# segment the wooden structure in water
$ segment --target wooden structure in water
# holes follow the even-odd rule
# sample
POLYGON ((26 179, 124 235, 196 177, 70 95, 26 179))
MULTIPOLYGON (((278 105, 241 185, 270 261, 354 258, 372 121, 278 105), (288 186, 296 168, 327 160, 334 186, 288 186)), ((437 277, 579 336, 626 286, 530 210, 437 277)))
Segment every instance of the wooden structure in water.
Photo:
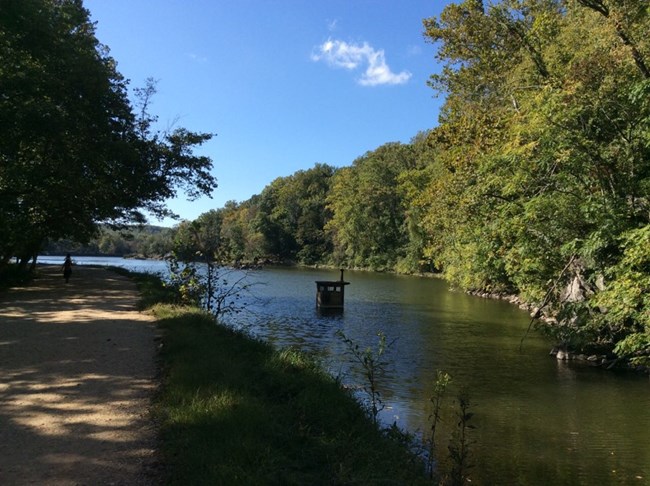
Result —
POLYGON ((340 271, 340 280, 336 281, 316 281, 317 289, 317 295, 316 300, 317 308, 322 309, 343 309, 344 305, 344 296, 345 286, 350 284, 349 282, 345 282, 343 277, 344 271, 342 268, 340 271))

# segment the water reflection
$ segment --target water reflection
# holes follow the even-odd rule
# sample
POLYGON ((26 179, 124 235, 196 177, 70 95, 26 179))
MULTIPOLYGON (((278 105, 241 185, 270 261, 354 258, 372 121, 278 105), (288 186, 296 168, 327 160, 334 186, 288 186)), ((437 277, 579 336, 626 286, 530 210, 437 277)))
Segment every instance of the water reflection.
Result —
MULTIPOLYGON (((380 415, 385 424, 395 422, 411 431, 427 431, 431 395, 437 369, 444 370, 453 376, 449 405, 444 411, 449 423, 453 423, 453 397, 462 387, 470 392, 474 413, 473 479, 475 484, 617 484, 648 479, 650 414, 647 380, 629 377, 622 386, 617 375, 598 371, 555 360, 547 355, 551 345, 533 332, 522 341, 529 324, 528 314, 508 304, 481 299, 449 291, 443 282, 432 279, 348 272, 345 277, 353 283, 346 289, 346 309, 335 316, 324 315, 315 309, 315 280, 329 278, 318 271, 274 270, 267 273, 273 284, 269 290, 270 302, 253 326, 258 335, 282 345, 294 345, 319 355, 335 374, 341 374, 353 387, 362 381, 342 358, 347 348, 334 336, 338 328, 363 347, 376 345, 376 333, 382 331, 395 343, 386 353, 390 366, 381 386, 382 398, 387 406, 380 415), (645 409, 626 404, 630 399, 645 403, 645 409), (630 416, 637 416, 636 427, 625 426, 630 416)), ((452 431, 447 424, 442 427, 441 437, 450 435, 452 431)))

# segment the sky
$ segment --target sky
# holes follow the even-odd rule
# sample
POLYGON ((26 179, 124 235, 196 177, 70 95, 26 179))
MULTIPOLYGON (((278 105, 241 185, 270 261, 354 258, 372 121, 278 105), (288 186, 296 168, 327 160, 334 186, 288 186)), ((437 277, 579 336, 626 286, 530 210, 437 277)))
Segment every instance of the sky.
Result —
MULTIPOLYGON (((438 15, 449 1, 413 0, 164 0, 85 0, 99 41, 109 47, 119 72, 130 81, 130 88, 143 87, 147 78, 156 79, 158 89, 150 111, 159 117, 159 130, 180 128, 216 134, 214 138, 194 153, 211 157, 218 187, 210 197, 188 202, 183 195, 168 202, 168 207, 183 219, 192 220, 207 211, 222 207, 229 200, 241 202, 260 192, 275 179, 312 168, 318 162, 337 167, 350 166, 354 160, 388 142, 409 142, 418 132, 435 127, 442 99, 426 84, 430 76, 439 70, 435 58, 435 46, 424 39, 422 19, 438 15)), ((174 220, 150 221, 154 224, 173 225, 174 220)))

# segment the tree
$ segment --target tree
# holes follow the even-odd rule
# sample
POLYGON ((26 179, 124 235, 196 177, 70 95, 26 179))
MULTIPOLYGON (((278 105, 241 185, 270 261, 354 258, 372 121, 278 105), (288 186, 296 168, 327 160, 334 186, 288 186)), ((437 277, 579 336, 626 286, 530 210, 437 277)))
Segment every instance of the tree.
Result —
POLYGON ((355 160, 352 167, 345 168, 336 173, 327 206, 332 212, 333 216, 327 227, 333 233, 336 247, 335 253, 348 265, 378 269, 392 269, 400 258, 404 256, 408 238, 407 231, 404 224, 405 212, 401 195, 398 189, 398 177, 402 172, 416 167, 417 158, 412 146, 398 143, 388 143, 355 160))
POLYGON ((325 164, 316 164, 313 168, 306 171, 299 171, 293 175, 292 182, 293 190, 287 192, 282 198, 286 205, 294 196, 298 203, 295 231, 295 238, 299 248, 296 257, 301 263, 312 264, 329 258, 332 251, 332 240, 325 230, 326 225, 331 218, 331 213, 327 207, 327 198, 329 194, 332 180, 335 172, 334 168, 325 164))
POLYGON ((193 148, 209 140, 213 135, 178 129, 171 133, 154 132, 155 118, 146 111, 156 86, 150 80, 140 93, 140 111, 136 115, 128 99, 127 83, 118 72, 107 48, 96 40, 94 27, 80 0, 6 0, 0 6, 0 114, 0 231, 4 235, 0 245, 0 270, 12 256, 17 255, 25 261, 38 252, 45 239, 70 238, 86 242, 95 232, 99 222, 144 222, 143 208, 158 216, 170 214, 163 202, 182 188, 191 197, 210 193, 217 183, 210 173, 211 159, 192 155, 193 148))
MULTIPOLYGON (((440 44, 439 56, 446 64, 441 74, 432 77, 432 85, 448 94, 439 125, 430 135, 431 144, 437 148, 440 170, 432 171, 421 195, 411 199, 425 211, 424 221, 430 241, 424 250, 434 257, 449 279, 464 289, 516 292, 559 318, 560 326, 548 326, 548 330, 573 346, 607 345, 610 349, 626 336, 643 330, 644 301, 637 301, 637 309, 616 325, 605 315, 588 302, 597 302, 603 277, 612 279, 603 295, 626 294, 620 269, 629 267, 630 242, 625 235, 635 234, 650 223, 650 163, 648 137, 647 59, 650 45, 643 34, 650 27, 647 8, 635 2, 603 1, 504 0, 485 6, 482 1, 470 0, 448 6, 439 19, 425 19, 426 36, 440 44)), ((642 272, 635 281, 643 281, 642 272)))
POLYGON ((609 346, 615 346, 614 350, 620 356, 629 360, 634 364, 650 366, 650 292, 650 224, 642 228, 631 230, 621 236, 623 253, 619 261, 608 270, 608 286, 594 298, 593 304, 598 311, 592 325, 596 328, 594 333, 601 339, 606 339, 609 346))
POLYGON ((429 183, 436 178, 441 170, 437 150, 429 145, 428 140, 430 132, 421 132, 410 141, 416 156, 416 167, 401 171, 397 178, 398 190, 404 209, 404 226, 407 233, 407 242, 404 249, 404 256, 396 267, 397 271, 403 273, 426 272, 433 272, 438 270, 430 253, 427 255, 427 247, 433 236, 425 224, 425 219, 427 215, 428 201, 422 197, 429 183))
POLYGON ((239 261, 246 257, 246 245, 248 233, 244 218, 242 218, 245 212, 243 205, 240 205, 234 201, 227 201, 222 211, 222 227, 221 236, 223 241, 223 245, 227 247, 225 251, 232 261, 239 261))
POLYGON ((326 201, 335 169, 325 164, 316 164, 312 169, 299 171, 290 176, 277 178, 263 190, 257 202, 259 211, 256 216, 256 230, 263 235, 265 253, 281 259, 297 260, 309 264, 319 261, 322 257, 331 253, 331 241, 324 229, 331 216, 326 201))
POLYGON ((296 223, 296 212, 293 207, 297 202, 289 200, 289 205, 283 205, 280 201, 280 193, 289 182, 289 177, 281 177, 276 179, 264 188, 259 197, 258 206, 259 210, 256 216, 255 228, 264 238, 262 244, 264 254, 278 260, 293 259, 298 250, 298 246, 293 229, 296 223))
POLYGON ((248 273, 239 271, 225 264, 226 248, 221 237, 223 220, 223 211, 212 210, 201 215, 194 221, 181 223, 176 229, 174 237, 174 250, 167 258, 170 270, 171 283, 179 292, 184 302, 201 306, 218 317, 237 312, 241 311, 238 301, 254 284, 248 281, 248 273))

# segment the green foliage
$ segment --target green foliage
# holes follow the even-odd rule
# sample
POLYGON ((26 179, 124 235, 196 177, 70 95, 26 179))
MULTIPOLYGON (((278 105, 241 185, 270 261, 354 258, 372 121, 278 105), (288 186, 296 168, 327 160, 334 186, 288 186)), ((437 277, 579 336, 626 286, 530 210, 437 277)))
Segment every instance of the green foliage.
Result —
POLYGON ((255 282, 250 282, 248 272, 231 267, 227 265, 228 248, 222 239, 223 211, 208 211, 192 222, 183 222, 174 231, 174 250, 166 256, 170 277, 169 284, 176 290, 183 304, 202 307, 218 318, 226 315, 239 313, 241 309, 240 301, 245 293, 249 293, 255 282))
POLYGON ((427 447, 427 470, 428 474, 431 479, 435 478, 439 480, 441 475, 436 463, 436 457, 438 453, 436 439, 437 426, 441 420, 441 413, 444 396, 451 381, 451 376, 445 372, 438 370, 436 374, 436 381, 433 388, 433 394, 430 400, 433 406, 433 411, 429 418, 431 422, 428 436, 424 439, 427 447))
POLYGON ((328 206, 334 214, 327 228, 333 233, 336 247, 335 253, 340 263, 358 267, 368 267, 379 270, 391 270, 404 255, 408 240, 407 229, 404 224, 404 210, 403 199, 398 187, 398 177, 403 171, 416 168, 417 162, 416 153, 411 145, 394 143, 384 145, 354 161, 353 166, 339 171, 335 176, 333 186, 328 198, 328 206))
POLYGON ((365 381, 363 387, 364 391, 368 397, 369 411, 374 424, 378 426, 378 415, 384 407, 379 389, 379 380, 386 370, 385 368, 388 363, 382 357, 391 343, 387 344, 385 334, 381 331, 377 334, 378 338, 377 348, 375 349, 368 347, 362 351, 359 345, 346 336, 342 330, 338 330, 336 333, 342 340, 347 347, 347 352, 351 356, 353 363, 360 365, 365 381))
POLYGON ((607 334, 615 337, 615 352, 620 356, 630 359, 633 364, 650 365, 650 224, 641 228, 629 231, 621 236, 623 253, 619 261, 609 269, 607 287, 594 298, 593 304, 601 310, 595 320, 601 335, 607 334))
POLYGON ((255 228, 264 238, 264 253, 280 260, 298 261, 307 264, 316 263, 331 252, 332 243, 324 229, 330 218, 330 212, 326 206, 326 199, 330 191, 331 180, 335 170, 326 164, 316 164, 312 169, 297 172, 291 176, 278 178, 265 188, 259 197, 255 228))
POLYGON ((162 258, 172 250, 172 229, 168 228, 149 225, 135 226, 128 226, 116 229, 103 225, 99 228, 97 236, 90 239, 88 243, 84 244, 68 239, 62 239, 55 241, 48 241, 44 248, 42 253, 48 255, 63 255, 67 253, 71 253, 77 256, 88 255, 102 255, 128 257, 134 256, 146 258, 162 258))
POLYGON ((401 171, 397 178, 398 190, 402 202, 404 225, 407 240, 403 248, 403 255, 398 261, 394 269, 400 273, 431 272, 439 270, 436 266, 431 254, 427 254, 427 248, 430 244, 433 234, 427 222, 428 217, 429 199, 424 196, 427 187, 431 180, 439 178, 442 170, 435 152, 428 146, 426 133, 421 133, 413 139, 412 145, 417 157, 417 167, 401 171))
POLYGON ((438 55, 446 67, 431 79, 431 85, 447 95, 439 127, 431 132, 430 143, 435 145, 439 170, 429 172, 429 179, 419 183, 420 192, 409 197, 425 215, 421 219, 427 239, 424 249, 451 282, 464 289, 517 293, 559 318, 548 330, 563 343, 582 348, 598 347, 635 357, 638 363, 645 345, 645 320, 648 302, 634 292, 647 286, 648 268, 635 269, 631 263, 634 245, 627 236, 650 223, 650 154, 648 150, 648 43, 646 33, 650 25, 647 10, 632 2, 581 2, 506 0, 491 3, 469 0, 447 6, 439 18, 424 21, 427 38, 439 44, 438 55), (604 277, 606 292, 596 281, 604 277))
MULTIPOLYGON (((216 210, 222 218, 219 237, 224 258, 239 263, 263 260, 293 262, 310 265, 314 264, 343 265, 389 270, 399 269, 405 273, 430 270, 432 265, 421 253, 426 238, 419 228, 422 212, 410 205, 415 181, 401 175, 424 169, 429 162, 430 153, 425 134, 420 134, 409 144, 387 144, 355 161, 354 167, 336 170, 324 164, 317 164, 311 169, 276 179, 259 194, 240 204, 229 201, 224 208, 216 210)), ((183 223, 177 229, 183 231, 183 223)))
POLYGON ((166 258, 169 271, 169 280, 167 284, 170 289, 172 289, 177 296, 180 304, 200 307, 206 292, 205 283, 200 275, 198 266, 192 262, 182 260, 177 257, 175 252, 171 252, 166 258))
POLYGON ((453 415, 455 426, 450 437, 446 457, 439 449, 437 443, 437 429, 440 422, 444 422, 443 417, 443 401, 452 381, 451 376, 444 372, 438 370, 436 374, 436 381, 433 387, 433 393, 430 399, 433 407, 430 417, 430 428, 427 434, 423 438, 426 449, 425 455, 427 459, 426 468, 429 478, 437 484, 446 485, 461 485, 471 481, 468 477, 468 473, 472 466, 469 461, 471 447, 474 442, 470 435, 470 431, 476 427, 471 422, 474 415, 470 410, 470 398, 465 390, 461 390, 457 397, 457 409, 453 415))
POLYGON ((2 91, 0 102, 0 231, 0 272, 12 256, 19 256, 23 267, 31 256, 38 254, 47 239, 54 241, 66 238, 84 243, 96 235, 98 222, 143 223, 143 209, 157 216, 170 215, 164 203, 181 189, 191 198, 210 193, 217 183, 210 171, 212 164, 210 158, 193 155, 192 150, 211 139, 211 134, 191 132, 181 128, 169 133, 157 132, 154 127, 157 119, 147 111, 156 90, 154 81, 148 80, 145 87, 135 92, 137 114, 128 99, 127 83, 116 69, 116 63, 95 37, 95 26, 89 21, 89 14, 78 0, 9 0, 0 4, 0 84, 2 91))
POLYGON ((242 261, 254 262, 264 255, 261 243, 263 236, 255 228, 255 221, 257 217, 258 209, 255 197, 248 201, 240 204, 231 201, 227 202, 225 207, 219 210, 222 214, 222 221, 220 237, 222 244, 222 252, 231 262, 238 263, 242 261))
POLYGON ((458 486, 466 483, 468 472, 472 466, 469 461, 470 455, 470 447, 472 442, 468 434, 471 429, 476 428, 470 422, 474 414, 469 411, 470 407, 470 400, 465 392, 461 392, 458 397, 457 426, 452 439, 448 447, 449 451, 449 455, 452 466, 449 476, 449 484, 458 486))

